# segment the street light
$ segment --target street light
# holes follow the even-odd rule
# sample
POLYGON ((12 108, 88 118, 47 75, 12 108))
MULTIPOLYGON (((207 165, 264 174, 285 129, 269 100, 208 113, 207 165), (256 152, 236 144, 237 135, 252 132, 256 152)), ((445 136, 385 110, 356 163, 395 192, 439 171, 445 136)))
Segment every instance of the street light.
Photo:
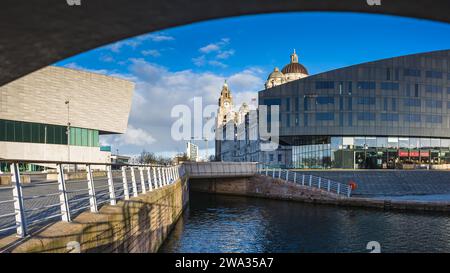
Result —
MULTIPOLYGON (((70 102, 71 101, 67 100, 65 101, 65 105, 67 105, 67 128, 66 132, 67 136, 67 140, 68 158, 68 162, 70 162, 70 124, 70 102)), ((68 171, 70 171, 70 165, 68 165, 68 171)))

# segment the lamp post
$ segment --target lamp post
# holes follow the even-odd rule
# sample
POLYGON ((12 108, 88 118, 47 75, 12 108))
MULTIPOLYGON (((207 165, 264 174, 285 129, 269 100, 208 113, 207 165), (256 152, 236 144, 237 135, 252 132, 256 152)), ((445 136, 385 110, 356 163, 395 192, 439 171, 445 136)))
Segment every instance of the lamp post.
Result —
MULTIPOLYGON (((67 136, 67 140, 68 158, 68 162, 70 162, 70 124, 70 101, 68 100, 66 100, 65 103, 67 106, 67 128, 66 132, 67 136)), ((70 165, 68 165, 68 171, 70 171, 70 165)))

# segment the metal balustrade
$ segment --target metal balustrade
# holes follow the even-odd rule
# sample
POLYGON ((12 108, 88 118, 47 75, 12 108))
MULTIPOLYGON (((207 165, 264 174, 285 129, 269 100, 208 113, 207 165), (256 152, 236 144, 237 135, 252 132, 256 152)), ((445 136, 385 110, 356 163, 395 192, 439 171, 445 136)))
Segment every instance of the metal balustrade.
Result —
POLYGON ((204 177, 209 178, 231 177, 242 176, 252 176, 256 174, 257 170, 257 162, 184 162, 183 165, 185 170, 187 174, 190 178, 200 178, 204 177))
POLYGON ((282 179, 291 182, 304 186, 309 187, 316 188, 339 195, 350 197, 351 196, 352 188, 348 185, 325 178, 308 174, 305 174, 298 171, 294 171, 286 169, 276 168, 271 168, 267 166, 262 164, 258 164, 257 169, 257 173, 274 178, 282 179))
POLYGON ((186 174, 182 165, 171 166, 136 164, 115 164, 76 162, 67 162, 11 161, 2 159, 2 162, 9 162, 11 171, 11 187, 0 187, 0 236, 9 234, 15 230, 18 237, 26 237, 32 229, 59 219, 66 222, 71 222, 76 215, 87 210, 96 213, 103 204, 116 205, 118 200, 128 200, 133 197, 170 185, 186 174), (28 184, 22 183, 19 163, 50 164, 56 164, 57 181, 36 182, 28 184), (84 171, 85 179, 72 179, 67 182, 67 168, 69 164, 85 165, 84 171), (107 176, 94 177, 94 167, 101 167, 107 176), (114 167, 119 169, 113 171, 114 167))

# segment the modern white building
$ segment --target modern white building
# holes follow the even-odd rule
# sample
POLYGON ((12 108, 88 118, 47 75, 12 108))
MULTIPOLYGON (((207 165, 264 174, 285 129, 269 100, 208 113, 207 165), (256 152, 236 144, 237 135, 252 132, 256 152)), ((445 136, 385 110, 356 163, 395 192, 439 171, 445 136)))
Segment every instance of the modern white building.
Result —
MULTIPOLYGON (((111 152, 100 150, 99 136, 110 134, 120 134, 126 132, 134 87, 134 83, 123 79, 77 70, 53 66, 49 66, 0 87, 0 159, 15 159, 23 161, 31 160, 50 161, 89 162, 103 163, 111 161, 111 152)), ((33 170, 39 168, 35 165, 28 165, 26 169, 33 170)), ((7 165, 1 164, 1 168, 5 169, 7 165)))
POLYGON ((191 142, 187 142, 187 157, 192 161, 198 161, 199 159, 199 152, 198 145, 196 145, 191 142))

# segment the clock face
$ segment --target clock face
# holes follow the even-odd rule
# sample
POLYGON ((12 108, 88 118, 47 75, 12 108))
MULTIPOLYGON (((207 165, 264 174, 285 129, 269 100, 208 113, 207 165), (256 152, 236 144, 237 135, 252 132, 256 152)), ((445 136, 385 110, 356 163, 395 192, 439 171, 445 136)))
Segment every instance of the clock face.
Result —
POLYGON ((224 105, 226 107, 230 106, 229 105, 229 102, 225 102, 224 105))

